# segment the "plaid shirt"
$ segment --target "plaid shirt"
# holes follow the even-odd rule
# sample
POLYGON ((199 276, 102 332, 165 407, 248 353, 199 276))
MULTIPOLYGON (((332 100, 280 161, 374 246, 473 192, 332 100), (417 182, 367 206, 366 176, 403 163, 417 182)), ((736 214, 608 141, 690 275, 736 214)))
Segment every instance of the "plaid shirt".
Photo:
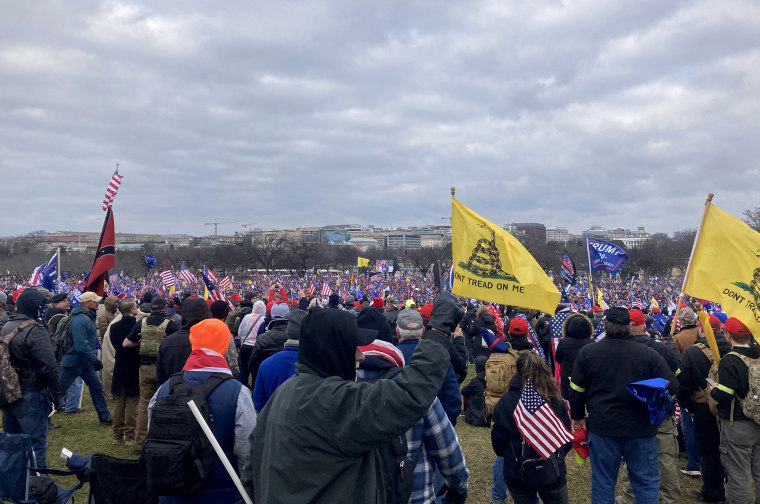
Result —
POLYGON ((426 415, 410 430, 406 434, 409 449, 408 456, 413 461, 418 460, 414 472, 413 488, 409 504, 426 504, 433 503, 435 498, 434 480, 436 468, 440 471, 450 488, 467 489, 469 473, 456 433, 444 411, 440 401, 436 398, 426 415), (420 449, 422 452, 417 459, 420 449))

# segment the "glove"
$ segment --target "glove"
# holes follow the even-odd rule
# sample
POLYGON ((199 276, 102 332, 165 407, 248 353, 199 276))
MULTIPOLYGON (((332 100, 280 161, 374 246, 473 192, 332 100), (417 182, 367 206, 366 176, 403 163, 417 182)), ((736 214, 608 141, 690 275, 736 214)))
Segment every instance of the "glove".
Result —
POLYGON ((99 361, 95 361, 97 362, 93 363, 93 368, 94 366, 95 371, 101 371, 103 368, 103 364, 99 361))
POLYGON ((443 485, 436 495, 437 498, 444 494, 442 501, 443 504, 462 504, 466 502, 467 496, 467 492, 466 488, 462 494, 458 489, 450 488, 446 485, 443 485))

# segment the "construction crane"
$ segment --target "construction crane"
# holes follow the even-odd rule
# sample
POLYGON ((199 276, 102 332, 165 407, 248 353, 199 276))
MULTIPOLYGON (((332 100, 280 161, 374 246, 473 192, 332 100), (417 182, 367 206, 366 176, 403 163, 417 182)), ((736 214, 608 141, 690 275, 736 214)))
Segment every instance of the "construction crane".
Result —
POLYGON ((228 224, 238 222, 237 220, 223 220, 215 219, 211 221, 203 224, 205 225, 203 226, 208 226, 213 225, 214 227, 214 236, 218 236, 218 225, 221 224, 228 224))
POLYGON ((256 222, 253 222, 249 223, 241 224, 241 227, 247 230, 248 228, 253 226, 254 225, 258 223, 256 222))

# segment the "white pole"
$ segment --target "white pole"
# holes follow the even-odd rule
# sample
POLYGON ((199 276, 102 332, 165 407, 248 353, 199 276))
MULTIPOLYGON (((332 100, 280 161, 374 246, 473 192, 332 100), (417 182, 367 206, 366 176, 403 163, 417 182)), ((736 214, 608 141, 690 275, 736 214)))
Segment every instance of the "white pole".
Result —
POLYGON ((240 479, 235 472, 229 461, 208 425, 205 421, 201 413, 192 399, 187 404, 190 408, 192 412, 224 466, 244 500, 248 504, 253 504, 253 502, 245 490, 240 479))

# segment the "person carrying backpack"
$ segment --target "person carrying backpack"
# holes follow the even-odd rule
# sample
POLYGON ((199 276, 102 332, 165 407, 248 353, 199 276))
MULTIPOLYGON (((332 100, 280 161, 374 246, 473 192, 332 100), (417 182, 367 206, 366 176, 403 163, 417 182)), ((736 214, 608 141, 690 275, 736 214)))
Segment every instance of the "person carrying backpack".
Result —
MULTIPOLYGON (((725 338, 732 346, 731 351, 722 358, 718 366, 718 382, 716 386, 708 385, 710 396, 716 401, 720 426, 721 446, 721 458, 727 474, 726 497, 729 502, 753 502, 751 492, 753 475, 760 473, 760 347, 750 344, 752 334, 745 324, 735 317, 730 317, 724 325, 725 338)), ((755 502, 760 502, 760 486, 755 479, 755 502)))
MULTIPOLYGON (((160 387, 148 405, 148 434, 143 447, 142 457, 147 467, 149 487, 153 489, 173 486, 180 490, 167 496, 158 491, 160 504, 177 504, 214 502, 233 503, 244 502, 241 496, 219 458, 205 441, 205 437, 186 404, 188 397, 175 402, 176 408, 169 407, 173 396, 184 394, 191 396, 200 410, 207 413, 206 418, 215 437, 238 475, 249 461, 250 452, 249 437, 257 422, 250 392, 238 381, 233 379, 224 355, 229 345, 229 329, 223 321, 211 318, 200 321, 191 327, 189 337, 192 347, 192 351, 181 373, 177 373, 160 387), (192 446, 200 447, 199 465, 210 469, 205 477, 197 472, 195 464, 183 465, 184 458, 172 449, 184 446, 182 442, 188 439, 193 440, 192 446)), ((193 458, 192 447, 183 452, 193 458)))
POLYGON ((523 437, 514 418, 524 388, 529 381, 540 397, 549 404, 552 412, 569 432, 571 424, 567 409, 549 367, 538 354, 526 353, 517 358, 516 373, 510 380, 508 392, 500 399, 493 414, 492 445, 495 453, 504 459, 503 473, 505 481, 515 504, 533 504, 537 502, 537 495, 546 504, 565 504, 569 502, 566 478, 565 456, 572 447, 572 442, 565 443, 541 463, 542 469, 537 470, 534 464, 542 458, 523 437))
MULTIPOLYGON (((3 430, 8 433, 17 434, 29 434, 39 467, 46 467, 48 416, 51 410, 51 398, 54 405, 58 404, 60 398, 57 365, 50 333, 45 325, 37 319, 40 307, 45 301, 44 295, 34 289, 27 289, 17 297, 16 309, 0 332, 4 342, 8 339, 9 362, 16 374, 21 395, 20 399, 2 408, 3 430)), ((0 373, 5 377, 10 370, 0 369, 0 373)))

